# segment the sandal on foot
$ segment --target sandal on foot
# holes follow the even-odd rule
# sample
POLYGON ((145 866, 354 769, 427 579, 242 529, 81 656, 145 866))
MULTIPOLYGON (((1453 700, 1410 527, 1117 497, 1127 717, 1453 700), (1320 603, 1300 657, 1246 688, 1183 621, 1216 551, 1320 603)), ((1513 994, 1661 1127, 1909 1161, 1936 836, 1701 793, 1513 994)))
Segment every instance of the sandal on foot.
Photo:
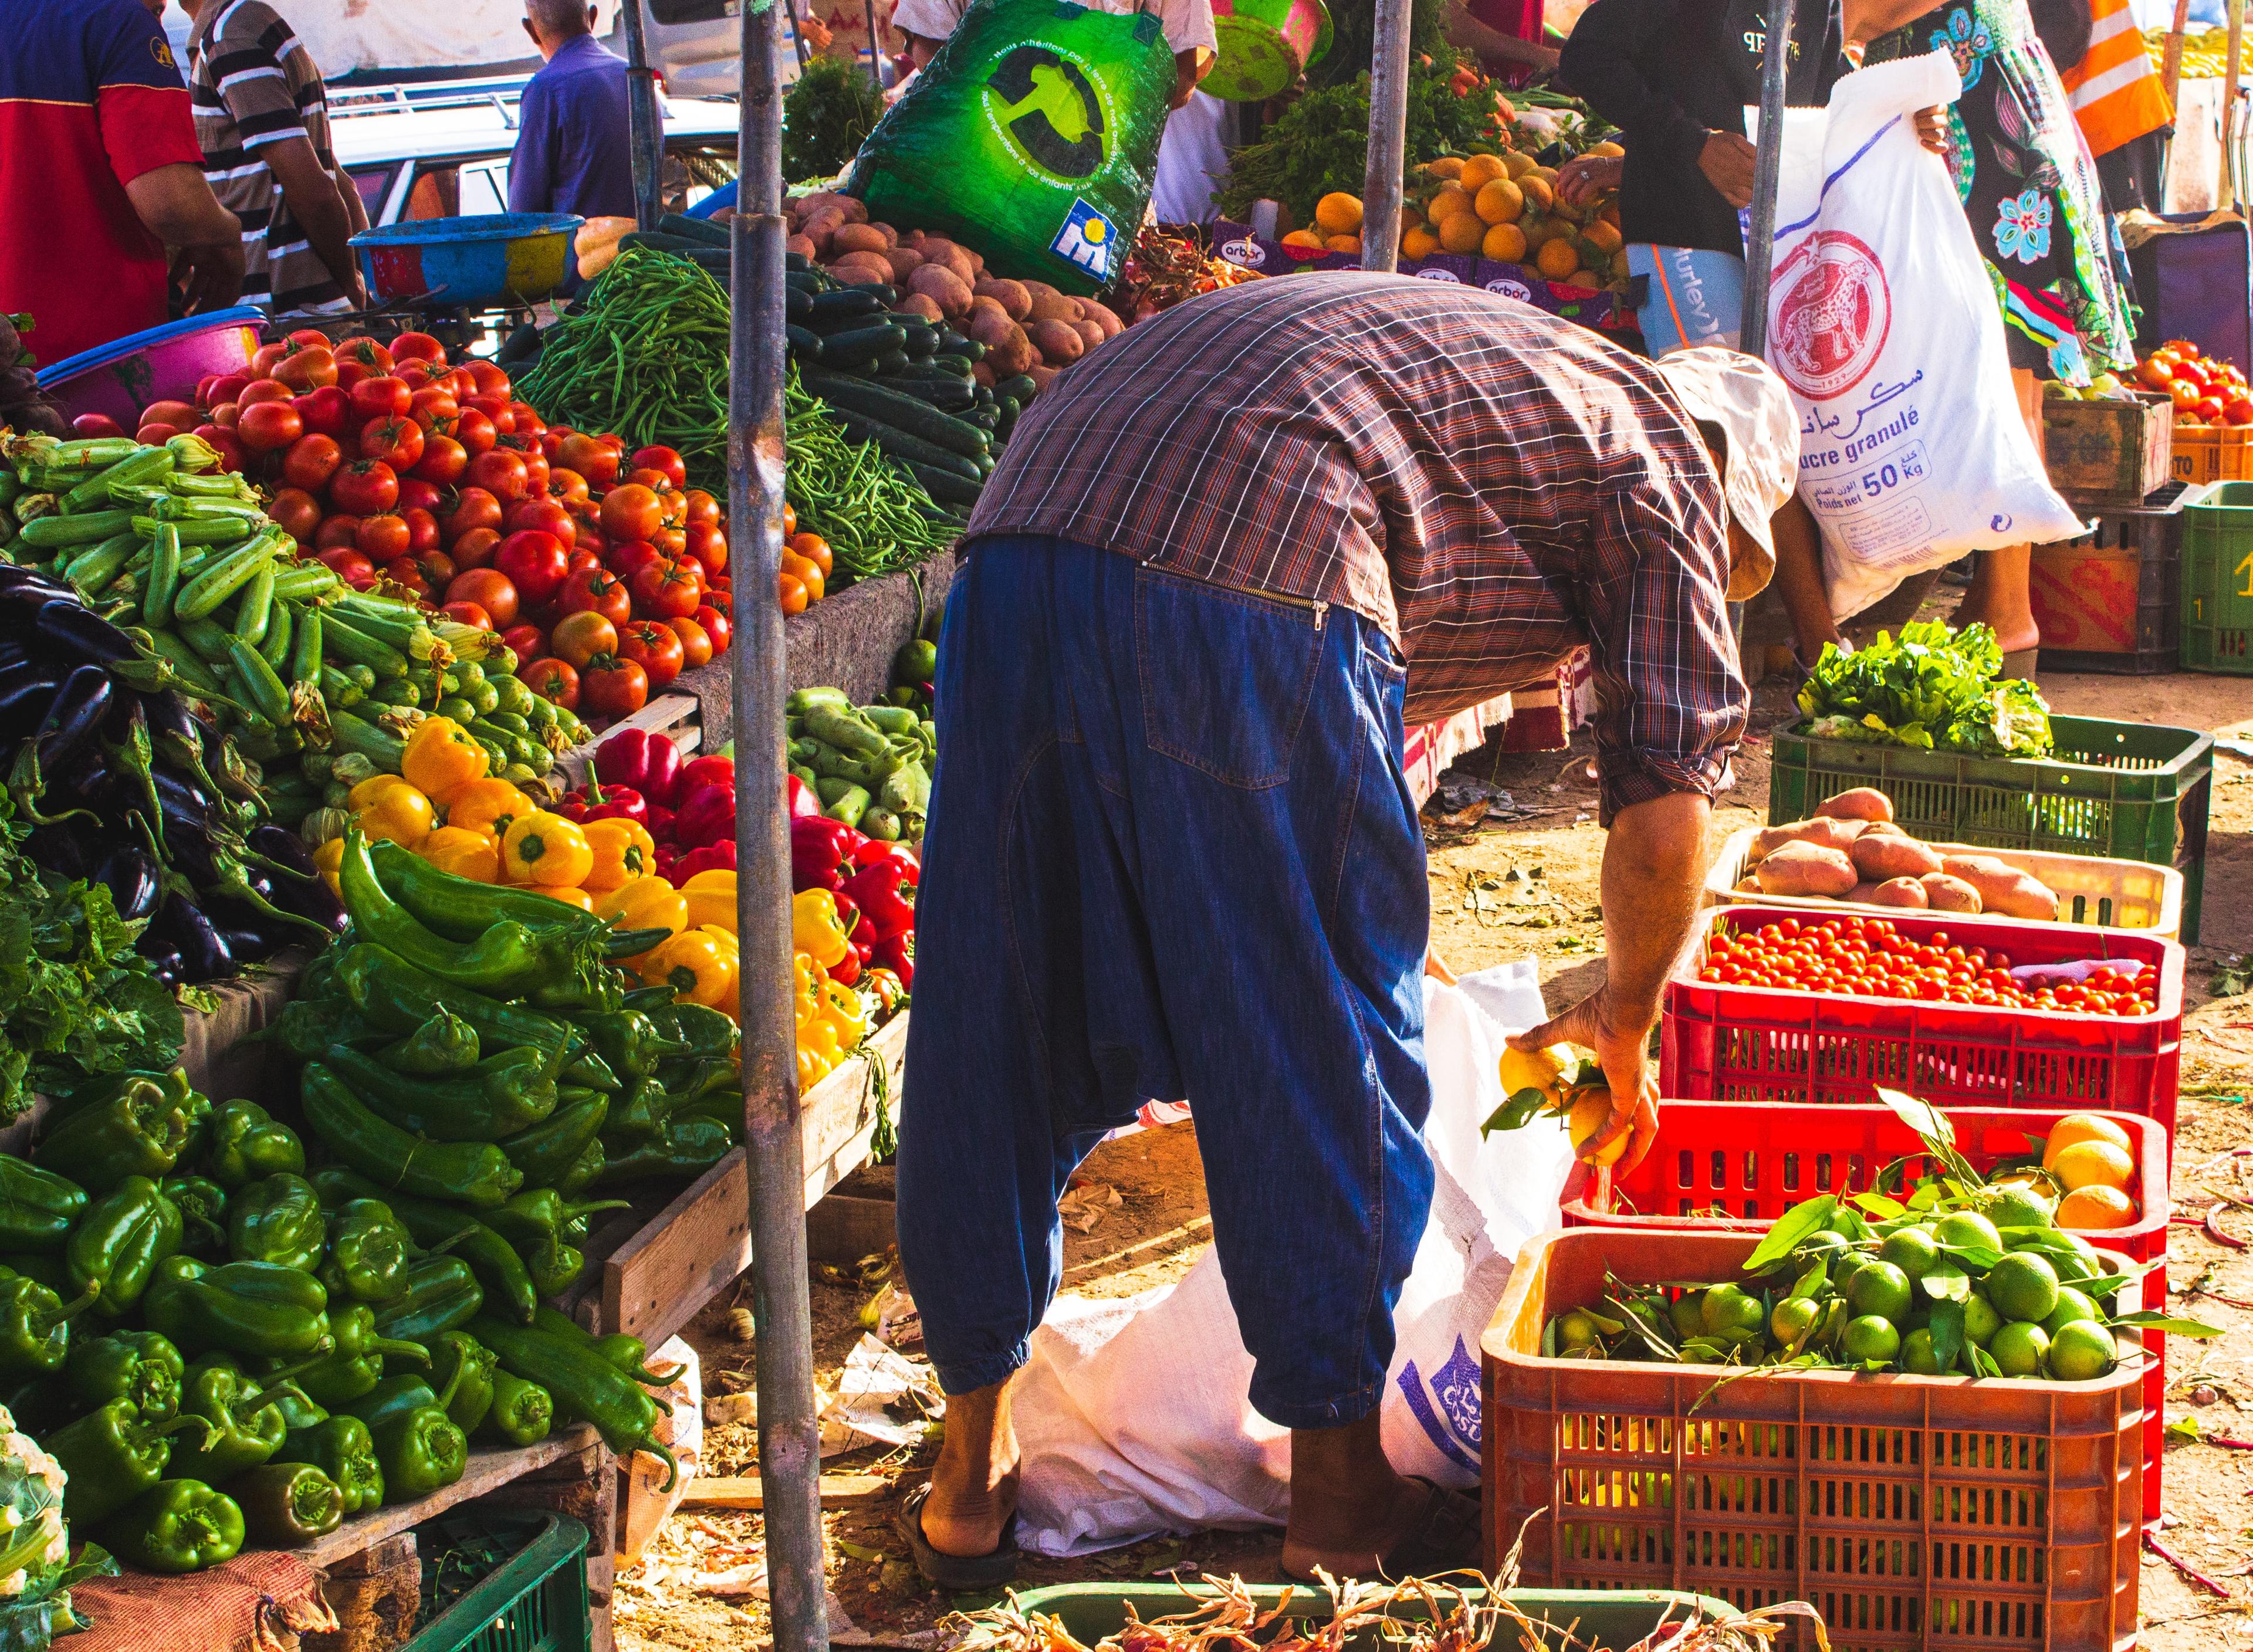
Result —
POLYGON ((931 1545, 922 1527, 921 1515, 933 1488, 928 1482, 907 1493, 896 1516, 896 1530, 908 1545, 917 1571, 929 1581, 940 1588, 958 1593, 1001 1586, 1015 1578, 1022 1556, 1015 1540, 1016 1519, 1014 1511, 1005 1523, 996 1548, 986 1556, 963 1557, 943 1553, 931 1545))
POLYGON ((2020 680, 2032 684, 2035 682, 2040 648, 2037 646, 2007 652, 2004 656, 1998 677, 2002 680, 2020 680))

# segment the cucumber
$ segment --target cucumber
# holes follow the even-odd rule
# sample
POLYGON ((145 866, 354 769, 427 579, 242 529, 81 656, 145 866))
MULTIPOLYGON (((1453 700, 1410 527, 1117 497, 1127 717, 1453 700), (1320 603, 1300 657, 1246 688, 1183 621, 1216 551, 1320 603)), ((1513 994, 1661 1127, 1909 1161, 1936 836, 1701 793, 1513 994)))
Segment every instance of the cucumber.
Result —
POLYGON ((841 322, 848 318, 872 317, 884 308, 871 288, 853 287, 813 295, 812 313, 815 322, 841 322))
POLYGON ((811 362, 819 360, 822 358, 824 342, 821 336, 799 325, 786 324, 785 331, 790 352, 802 361, 811 362))
POLYGON ((951 376, 966 382, 973 378, 973 363, 966 357, 944 351, 916 364, 918 368, 951 376))
POLYGON ((900 324, 907 337, 906 352, 912 358, 920 359, 931 358, 937 352, 939 337, 935 330, 920 322, 900 324))
POLYGON ((907 373, 886 380, 887 386, 926 402, 945 413, 961 415, 975 405, 968 381, 941 375, 918 375, 910 368, 907 373))
POLYGON ((987 352, 984 345, 977 341, 965 338, 958 342, 942 342, 943 353, 960 357, 968 361, 974 362, 983 359, 987 352))
POLYGON ((905 352, 895 350, 887 352, 870 364, 867 371, 879 377, 886 377, 905 370, 911 365, 911 359, 905 352))
POLYGON ((795 275, 813 272, 813 261, 804 254, 794 252, 786 252, 785 257, 786 273, 795 275))
POLYGON ((1019 374, 996 382, 992 389, 997 400, 1004 399, 1014 400, 1021 408, 1036 394, 1037 385, 1029 375, 1019 374))
POLYGON ((831 333, 823 338, 822 361, 847 368, 870 364, 886 352, 903 349, 905 340, 904 331, 893 324, 883 323, 854 331, 831 333))
POLYGON ((975 505, 980 496, 982 484, 969 481, 953 473, 906 461, 903 465, 936 502, 942 505, 975 505))
POLYGON ((990 406, 975 406, 959 415, 966 422, 990 433, 998 428, 1000 415, 997 408, 990 406))
POLYGON ((810 292, 793 287, 785 287, 785 317, 788 322, 803 324, 813 316, 813 296, 810 292))
POLYGON ((927 403, 894 389, 813 368, 802 375, 806 388, 841 410, 854 411, 946 450, 973 458, 983 456, 989 447, 985 433, 938 411, 927 403))
POLYGON ((678 255, 702 249, 705 243, 660 232, 635 230, 622 237, 618 244, 622 248, 635 247, 664 252, 678 255))
POLYGON ((856 415, 846 415, 841 422, 849 440, 875 443, 888 457, 918 464, 955 474, 973 484, 981 481, 984 474, 973 461, 877 421, 856 415))
POLYGON ((785 282, 793 289, 804 291, 810 295, 817 295, 832 289, 826 276, 817 270, 807 268, 786 272, 785 282))
POLYGON ((730 246, 731 235, 728 226, 709 220, 697 219, 677 213, 666 213, 659 221, 658 227, 660 233, 725 249, 730 246))

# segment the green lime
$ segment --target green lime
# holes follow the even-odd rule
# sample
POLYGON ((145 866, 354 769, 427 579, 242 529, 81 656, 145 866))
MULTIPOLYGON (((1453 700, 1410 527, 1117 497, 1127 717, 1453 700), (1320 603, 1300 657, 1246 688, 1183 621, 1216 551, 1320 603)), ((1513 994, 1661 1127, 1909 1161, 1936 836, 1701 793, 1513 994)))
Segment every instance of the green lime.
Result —
POLYGON ((1851 1243, 1845 1235, 1826 1228, 1816 1230, 1801 1242, 1799 1249, 1802 1252, 1822 1251, 1840 1251, 1851 1248, 1851 1243))
POLYGON ((1855 1237, 1859 1218, 1847 1209, 1838 1209, 1825 1222, 1825 1229, 1850 1239, 1855 1237))
POLYGON ((1987 1349, 2004 1376, 2016 1377, 2038 1377, 2051 1340, 2038 1322, 2013 1321, 1999 1328, 1987 1349))
POLYGON ((1787 1298, 1777 1302, 1770 1314, 1768 1323, 1770 1335, 1780 1343, 1788 1347, 1817 1322, 1822 1314, 1822 1307, 1810 1298, 1787 1298))
POLYGON ((1568 1351, 1577 1351, 1594 1344, 1597 1336, 1597 1328, 1589 1316, 1584 1312, 1574 1310, 1564 1314, 1559 1323, 1558 1344, 1560 1349, 1568 1351))
POLYGON ((1984 1216, 1971 1212, 1956 1212, 1942 1217, 1934 1224, 1933 1236, 1939 1244, 1953 1248, 1981 1247, 2000 1253, 2005 1248, 1996 1223, 1984 1216))
POLYGON ((1719 1285, 1707 1290, 1700 1308, 1704 1332, 1712 1336, 1733 1332, 1758 1333, 1766 1321, 1766 1314, 1759 1300, 1733 1285, 1719 1285))
POLYGON ((1991 1188, 1981 1202, 1981 1209, 1996 1228, 2049 1228, 2054 1225, 2054 1202, 2033 1187, 2019 1184, 1991 1188))
POLYGON ((2109 1374, 2117 1363, 2113 1334, 2092 1320, 2073 1321, 2058 1328, 2052 1337, 2047 1355, 2051 1373, 2057 1380, 2073 1382, 2095 1380, 2109 1374))
POLYGON ((2057 1306, 2059 1286, 2055 1271, 2044 1257, 2033 1251, 2015 1251, 2003 1257, 1984 1276, 1983 1289, 1998 1311, 2008 1320, 2041 1322, 2057 1306))
POLYGON ((2043 1322, 2045 1330, 2051 1335, 2054 1342, 2061 1328, 2068 1324, 2084 1321, 2096 1321, 2099 1317, 2095 1303, 2080 1290, 2068 1286, 2060 1286, 2056 1307, 2043 1322))
POLYGON ((1974 1290, 1964 1303, 1964 1335, 1968 1341, 1983 1348, 1987 1346, 2004 1321, 2001 1316, 1984 1295, 1974 1290))
POLYGON ((1669 1306, 1669 1316, 1678 1340, 1702 1335, 1705 1331, 1700 1304, 1704 1293, 1694 1295, 1686 1293, 1674 1300, 1669 1306))
POLYGON ((1841 1350, 1847 1360, 1857 1363, 1869 1361, 1891 1362, 1901 1350, 1901 1340, 1899 1332, 1887 1319, 1874 1314, 1854 1318, 1846 1324, 1841 1340, 1841 1350))
POLYGON ((2094 1277, 2090 1282, 2079 1287, 2093 1299, 2111 1301, 2133 1275, 2112 1271, 2107 1265, 2103 1254, 2078 1233, 2066 1233, 2077 1266, 2068 1265, 2067 1272, 2094 1277))
POLYGON ((1857 1316, 1875 1315, 1895 1322, 1906 1314, 1911 1304, 1912 1283, 1901 1267, 1882 1259, 1868 1263, 1856 1272, 1846 1293, 1851 1307, 1857 1316))
POLYGON ((1921 1279, 1938 1264, 1942 1256, 1933 1231, 1918 1225, 1900 1229, 1887 1237, 1880 1248, 1879 1259, 1897 1268, 1911 1281, 1921 1279))
POLYGON ((1902 1370, 1912 1374, 1938 1375, 1939 1367, 1934 1353, 1932 1335, 1929 1328, 1919 1328, 1909 1332, 1902 1341, 1901 1360, 1902 1370))

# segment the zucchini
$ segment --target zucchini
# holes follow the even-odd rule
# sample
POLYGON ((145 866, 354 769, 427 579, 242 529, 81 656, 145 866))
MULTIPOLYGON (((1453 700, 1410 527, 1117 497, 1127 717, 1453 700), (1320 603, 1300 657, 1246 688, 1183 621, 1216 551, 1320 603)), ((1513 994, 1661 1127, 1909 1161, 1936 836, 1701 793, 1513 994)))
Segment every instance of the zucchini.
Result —
POLYGON ((94 545, 134 527, 134 514, 129 508, 89 512, 68 516, 55 514, 40 516, 22 525, 21 536, 25 545, 42 550, 94 545))
POLYGON ((906 339, 903 330, 891 324, 882 323, 856 330, 830 333, 824 338, 822 360, 848 368, 871 363, 888 352, 901 350, 906 339))
POLYGON ((973 461, 875 420, 849 413, 841 422, 849 440, 875 443, 889 458, 915 463, 955 474, 973 484, 981 481, 984 474, 973 461))
POLYGON ((906 461, 903 465, 935 502, 944 505, 975 505, 980 497, 982 484, 969 481, 954 473, 906 461))
MULTIPOLYGON (((261 533, 232 553, 206 567, 180 588, 172 608, 177 620, 198 619, 210 615, 263 568, 267 568, 279 547, 292 543, 287 533, 276 526, 261 533)), ((188 539, 188 525, 178 527, 184 544, 188 539)))
POLYGON ((802 361, 817 361, 821 359, 824 342, 821 336, 802 326, 786 324, 785 331, 790 352, 802 361))
POLYGON ((660 219, 658 227, 662 234, 724 249, 731 245, 731 234, 728 226, 708 220, 692 218, 680 213, 667 213, 660 219))
POLYGON ((203 658, 197 654, 184 638, 169 629, 151 628, 149 634, 157 653, 170 664, 189 693, 207 697, 223 695, 225 691, 220 680, 203 658))
POLYGON ((875 298, 874 289, 856 287, 813 295, 812 314, 817 324, 825 322, 841 322, 850 318, 872 317, 885 307, 875 298))
POLYGON ((330 657, 344 660, 349 665, 366 666, 380 678, 403 679, 408 673, 408 661, 405 653, 357 629, 333 610, 324 612, 324 647, 330 657))
POLYGON ((892 388, 815 369, 801 374, 806 388, 841 410, 852 410, 945 450, 973 458, 985 455, 989 445, 984 432, 938 411, 927 403, 892 388))

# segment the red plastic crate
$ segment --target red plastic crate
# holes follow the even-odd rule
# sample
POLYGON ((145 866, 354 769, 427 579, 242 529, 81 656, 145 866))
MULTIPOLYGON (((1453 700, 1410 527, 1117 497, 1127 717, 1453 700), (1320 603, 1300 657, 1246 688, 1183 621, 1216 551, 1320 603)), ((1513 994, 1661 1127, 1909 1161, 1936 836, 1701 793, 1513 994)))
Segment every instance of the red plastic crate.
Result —
MULTIPOLYGON (((1734 1279, 1758 1241, 1751 1234, 1629 1231, 1589 1228, 1538 1235, 1519 1254, 1496 1316, 1483 1337, 1485 1560, 1495 1567, 1523 1532, 1520 1579, 1526 1587, 1696 1590, 1747 1609, 1796 1599, 1817 1608, 1835 1652, 2128 1652, 2137 1643, 2141 1530, 2141 1376, 2128 1365, 2089 1383, 1776 1370, 1727 1377, 1710 1367, 1541 1357, 1542 1327, 1554 1313, 1600 1301, 1608 1273, 1630 1285, 1734 1279)), ((1780 1644, 1814 1652, 1813 1630, 1793 1624, 1780 1644)))
MULTIPOLYGON (((1920 1138, 1886 1106, 1828 1106, 1671 1100, 1661 1102, 1658 1138, 1645 1160, 1622 1178, 1609 1168, 1576 1162, 1564 1191, 1560 1214, 1566 1227, 1601 1226, 1634 1230, 1758 1231, 1810 1195, 1867 1192, 1886 1168, 1901 1161, 1905 1181, 1912 1183, 1929 1168, 1920 1138)), ((2166 1133, 2155 1120, 2125 1114, 2103 1113, 2130 1135, 2138 1168, 2138 1220, 2124 1228, 2084 1234, 2095 1247, 2151 1266, 2142 1282, 2142 1307, 2159 1313, 2166 1310, 2167 1231, 2172 1211, 2166 1133)), ((2000 1161, 2023 1156, 2068 1110, 1957 1111, 1946 1109, 1960 1153, 1983 1173, 2000 1161)), ((2166 1338, 2147 1331, 2144 1340, 2152 1356, 2144 1373, 2144 1507, 2147 1524, 2156 1523, 2161 1508, 2166 1338)))
MULTIPOLYGON (((1705 1100, 1868 1104, 1880 1084, 1947 1108, 2015 1107, 2117 1111, 2157 1120, 2172 1143, 2177 1098, 2185 954, 2180 944, 2155 938, 2083 926, 1983 924, 1979 919, 1902 911, 1885 914, 1903 935, 1922 939, 1941 931, 1957 942, 2002 951, 2018 964, 2131 958, 2159 970, 2158 1008, 2149 1016, 2121 1017, 2002 1008, 1703 982, 1704 939, 1678 964, 1664 991, 1660 1085, 1664 1095, 1705 1100)), ((1716 909, 1710 916, 1739 930, 1810 917, 1805 911, 1747 903, 1716 909)))

